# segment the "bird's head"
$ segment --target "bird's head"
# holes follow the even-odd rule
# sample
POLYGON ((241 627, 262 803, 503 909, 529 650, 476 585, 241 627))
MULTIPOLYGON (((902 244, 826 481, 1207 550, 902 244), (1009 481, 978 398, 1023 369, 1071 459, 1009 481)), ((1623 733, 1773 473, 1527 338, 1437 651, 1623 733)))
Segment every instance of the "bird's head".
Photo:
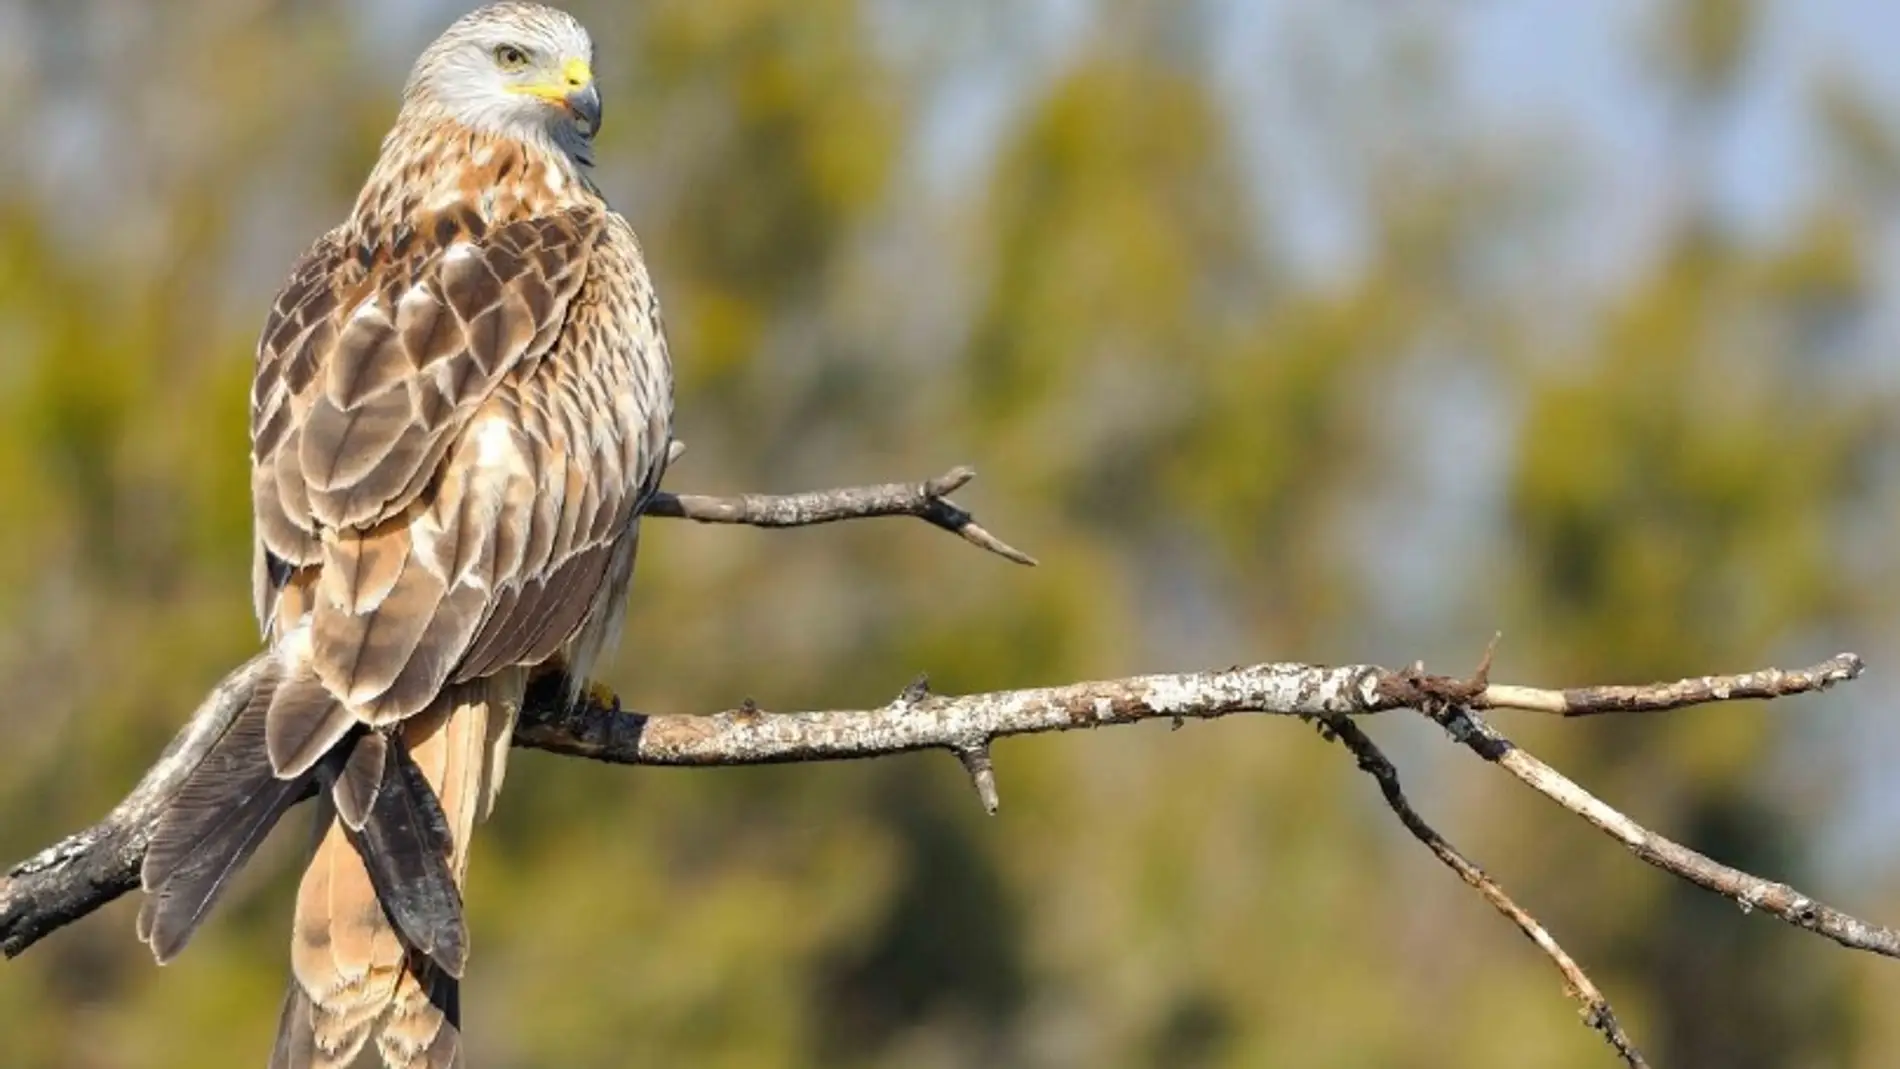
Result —
POLYGON ((592 70, 593 47, 586 29, 568 13, 536 3, 508 0, 479 8, 454 22, 425 50, 415 65, 405 90, 405 109, 420 109, 482 131, 534 143, 547 142, 584 164, 591 164, 592 139, 601 121, 601 101, 592 70))

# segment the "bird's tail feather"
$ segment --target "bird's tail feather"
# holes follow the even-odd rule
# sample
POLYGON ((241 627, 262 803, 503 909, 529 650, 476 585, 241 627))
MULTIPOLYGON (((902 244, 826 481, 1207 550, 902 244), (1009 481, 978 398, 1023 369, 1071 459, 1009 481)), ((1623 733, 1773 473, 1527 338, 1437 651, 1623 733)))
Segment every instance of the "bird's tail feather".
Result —
POLYGON ((373 896, 409 951, 430 959, 450 975, 460 977, 466 961, 466 932, 459 887, 460 873, 452 868, 455 839, 435 789, 411 756, 400 735, 386 739, 387 757, 379 759, 383 779, 357 830, 339 813, 334 826, 348 842, 353 859, 363 865, 373 896))
MULTIPOLYGON (((452 1069, 460 1063, 459 982, 423 960, 400 973, 393 995, 386 996, 381 1030, 376 1036, 380 1053, 387 1065, 413 1069, 452 1069)), ((269 1069, 340 1069, 355 1060, 367 1044, 375 1019, 367 1023, 325 1017, 302 986, 294 980, 288 986, 269 1069)))
POLYGON ((511 719, 520 699, 521 679, 513 673, 453 688, 386 738, 376 789, 366 791, 367 770, 353 777, 342 764, 319 817, 321 838, 299 890, 292 944, 292 976, 271 1069, 327 1069, 349 1065, 372 1039, 390 1069, 446 1069, 459 1064, 459 980, 467 952, 458 888, 466 870, 468 839, 497 775, 491 756, 491 719, 511 719), (345 791, 363 812, 360 830, 346 816, 345 791))
POLYGON ((181 951, 237 871, 241 868, 285 811, 317 789, 314 772, 282 780, 274 774, 264 744, 266 715, 283 676, 275 659, 265 662, 240 713, 162 812, 142 864, 141 881, 147 897, 138 918, 138 932, 162 964, 181 951))
POLYGON ((164 963, 183 949, 235 875, 289 808, 320 790, 327 795, 326 813, 341 813, 341 828, 353 853, 369 859, 368 876, 409 945, 437 962, 450 975, 460 975, 465 955, 465 933, 456 874, 450 870, 451 833, 434 791, 399 736, 385 736, 358 725, 340 733, 312 760, 289 770, 271 755, 273 733, 287 721, 335 719, 334 711, 307 697, 315 684, 271 657, 256 676, 240 713, 162 812, 142 864, 141 881, 148 894, 138 919, 138 933, 164 963))

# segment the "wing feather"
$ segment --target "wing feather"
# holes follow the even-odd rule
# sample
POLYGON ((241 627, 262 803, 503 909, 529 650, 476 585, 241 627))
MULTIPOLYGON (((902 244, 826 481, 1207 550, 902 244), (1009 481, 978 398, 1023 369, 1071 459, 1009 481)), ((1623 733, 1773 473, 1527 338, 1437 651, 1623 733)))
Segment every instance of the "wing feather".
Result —
MULTIPOLYGON (((393 262, 355 249, 344 231, 325 237, 300 262, 264 329, 253 396, 254 499, 259 541, 259 614, 267 621, 291 575, 315 571, 306 618, 277 622, 280 632, 309 622, 309 662, 323 688, 372 725, 399 720, 424 707, 447 685, 549 658, 584 625, 664 461, 671 416, 670 372, 649 286, 630 228, 602 208, 589 207, 488 227, 460 211, 442 225, 420 228, 393 262)), ((339 730, 314 699, 297 724, 275 731, 282 760, 339 730)))
POLYGON ((330 404, 343 411, 354 410, 371 398, 380 396, 402 384, 414 370, 407 352, 396 337, 397 327, 376 303, 364 303, 351 317, 336 340, 337 352, 327 365, 325 382, 326 398, 330 404))

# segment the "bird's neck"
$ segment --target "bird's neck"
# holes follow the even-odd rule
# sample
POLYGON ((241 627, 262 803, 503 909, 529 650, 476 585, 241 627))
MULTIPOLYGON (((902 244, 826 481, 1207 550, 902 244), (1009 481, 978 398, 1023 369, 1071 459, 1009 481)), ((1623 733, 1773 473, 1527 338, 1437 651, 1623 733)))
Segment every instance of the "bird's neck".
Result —
POLYGON ((380 245, 404 234, 425 233, 440 218, 473 212, 485 226, 603 202, 580 162, 551 144, 540 144, 473 129, 446 121, 423 123, 405 117, 386 138, 378 160, 358 198, 352 217, 359 241, 368 246, 380 245))

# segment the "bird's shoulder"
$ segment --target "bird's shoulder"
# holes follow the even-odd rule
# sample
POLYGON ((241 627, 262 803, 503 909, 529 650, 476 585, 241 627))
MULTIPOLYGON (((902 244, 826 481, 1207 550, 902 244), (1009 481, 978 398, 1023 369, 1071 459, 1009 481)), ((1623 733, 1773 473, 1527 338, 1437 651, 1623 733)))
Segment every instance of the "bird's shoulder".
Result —
POLYGON ((321 238, 296 262, 269 315, 259 340, 251 425, 258 515, 287 522, 260 524, 283 535, 272 548, 293 562, 308 556, 308 539, 323 529, 368 528, 396 514, 426 491, 470 420, 503 383, 542 362, 562 339, 569 312, 611 227, 604 209, 588 206, 490 224, 470 204, 409 215, 410 222, 367 237, 362 225, 337 228, 321 238))

